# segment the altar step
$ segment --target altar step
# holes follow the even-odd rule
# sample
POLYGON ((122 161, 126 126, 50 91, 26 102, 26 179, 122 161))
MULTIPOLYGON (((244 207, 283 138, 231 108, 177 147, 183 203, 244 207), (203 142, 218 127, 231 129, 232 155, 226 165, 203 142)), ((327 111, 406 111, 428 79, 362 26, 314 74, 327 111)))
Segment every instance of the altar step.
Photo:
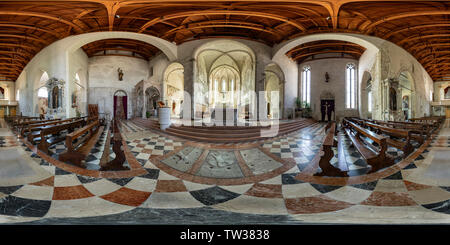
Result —
MULTIPOLYGON (((286 122, 279 122, 278 128, 270 126, 213 126, 209 127, 205 126, 176 126, 172 125, 164 131, 167 134, 195 141, 219 143, 234 143, 254 141, 267 139, 267 137, 262 137, 261 132, 270 133, 274 137, 290 133, 311 125, 316 121, 309 119, 299 119, 286 122)), ((154 120, 140 119, 137 118, 132 121, 142 127, 160 131, 158 122, 154 120)))

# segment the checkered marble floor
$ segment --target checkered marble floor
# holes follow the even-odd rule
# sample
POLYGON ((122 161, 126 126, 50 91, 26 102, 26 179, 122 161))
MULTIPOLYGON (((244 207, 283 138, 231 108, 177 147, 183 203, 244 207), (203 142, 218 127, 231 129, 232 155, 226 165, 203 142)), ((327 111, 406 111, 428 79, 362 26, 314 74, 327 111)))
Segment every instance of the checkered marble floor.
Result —
POLYGON ((268 180, 251 184, 232 186, 210 185, 191 182, 166 174, 150 164, 144 165, 147 173, 137 177, 116 179, 95 178, 74 174, 55 167, 28 150, 30 155, 36 163, 53 175, 37 182, 20 185, 0 187, 0 223, 21 222, 41 224, 64 222, 104 224, 122 223, 153 224, 181 224, 202 224, 204 215, 209 217, 208 223, 213 224, 247 223, 272 224, 290 224, 308 221, 347 222, 343 216, 360 218, 356 223, 375 222, 404 222, 408 223, 425 222, 450 222, 450 187, 427 185, 407 180, 412 171, 420 167, 428 152, 424 153, 404 169, 388 177, 367 183, 347 186, 333 186, 307 183, 294 179, 295 173, 285 173, 268 180), (214 219, 213 213, 223 214, 214 219), (387 217, 396 213, 396 219, 387 217), (69 219, 77 216, 77 220, 69 219))
POLYGON ((144 138, 141 138, 130 141, 126 141, 128 147, 135 157, 142 165, 146 164, 150 157, 151 156, 161 156, 168 153, 173 150, 178 146, 182 146, 182 143, 165 137, 158 134, 148 132, 144 138))
MULTIPOLYGON (((22 144, 20 145, 36 165, 48 172, 50 177, 30 182, 25 181, 20 184, 0 186, 0 223, 43 224, 231 224, 300 224, 305 222, 312 223, 407 223, 450 223, 450 183, 422 177, 429 168, 434 148, 430 147, 404 168, 386 177, 369 182, 350 185, 328 185, 309 183, 294 178, 300 170, 298 165, 274 177, 253 183, 233 185, 209 184, 184 180, 169 174, 155 166, 149 158, 153 154, 163 154, 176 145, 182 146, 181 142, 156 135, 149 134, 138 140, 127 142, 128 148, 133 152, 145 171, 142 175, 126 178, 94 178, 65 171, 47 162, 22 144), (146 150, 151 153, 142 153, 146 150)), ((279 145, 278 150, 283 145, 288 145, 290 149, 312 146, 316 147, 323 125, 319 125, 274 141, 271 145, 279 145), (295 143, 297 147, 291 146, 287 143, 295 143)), ((304 154, 300 151, 305 157, 313 154, 304 154)), ((286 153, 281 151, 273 154, 286 153)), ((289 151, 294 155, 295 151, 289 151)))
POLYGON ((261 145, 263 148, 267 148, 272 153, 278 156, 283 159, 289 158, 293 158, 297 164, 299 172, 309 165, 309 164, 320 149, 322 143, 322 139, 324 135, 323 130, 326 124, 316 124, 304 130, 300 130, 298 133, 294 134, 269 142, 267 142, 261 145))

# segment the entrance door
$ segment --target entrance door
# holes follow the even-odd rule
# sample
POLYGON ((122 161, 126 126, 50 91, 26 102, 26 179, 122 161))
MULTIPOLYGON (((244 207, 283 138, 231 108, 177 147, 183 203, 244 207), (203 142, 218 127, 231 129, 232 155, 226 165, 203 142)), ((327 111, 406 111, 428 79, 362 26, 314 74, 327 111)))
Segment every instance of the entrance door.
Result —
POLYGON ((5 115, 5 107, 0 107, 0 118, 3 118, 5 115))
POLYGON ((450 107, 446 107, 446 118, 450 118, 450 107))
POLYGON ((334 100, 321 100, 321 120, 324 121, 329 121, 333 120, 332 115, 335 110, 335 105, 334 100))

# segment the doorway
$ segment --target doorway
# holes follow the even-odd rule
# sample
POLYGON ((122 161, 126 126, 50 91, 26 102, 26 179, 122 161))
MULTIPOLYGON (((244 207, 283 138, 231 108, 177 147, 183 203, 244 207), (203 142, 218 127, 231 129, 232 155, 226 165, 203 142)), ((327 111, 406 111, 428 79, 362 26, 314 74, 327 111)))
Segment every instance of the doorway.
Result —
POLYGON ((446 107, 446 118, 450 118, 450 107, 446 107))
POLYGON ((119 90, 114 93, 114 118, 121 119, 127 119, 127 96, 126 92, 122 90, 119 90))
POLYGON ((321 121, 329 121, 334 120, 335 105, 335 101, 333 100, 321 100, 321 121))

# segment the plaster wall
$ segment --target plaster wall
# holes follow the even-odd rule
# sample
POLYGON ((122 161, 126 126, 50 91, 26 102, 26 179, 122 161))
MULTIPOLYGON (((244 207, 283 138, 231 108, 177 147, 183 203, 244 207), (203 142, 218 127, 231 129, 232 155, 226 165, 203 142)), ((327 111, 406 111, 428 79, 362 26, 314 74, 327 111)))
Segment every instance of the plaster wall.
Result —
POLYGON ((148 63, 146 60, 135 58, 119 56, 98 56, 89 58, 89 64, 88 68, 89 72, 88 77, 89 84, 88 101, 89 104, 98 104, 99 108, 99 113, 108 113, 111 120, 113 113, 113 107, 114 103, 113 99, 114 93, 118 90, 124 90, 127 94, 127 114, 128 112, 127 118, 131 118, 133 115, 133 102, 132 98, 133 90, 136 84, 141 81, 147 79, 148 75, 148 63), (123 81, 119 81, 117 69, 120 67, 123 71, 123 81))
POLYGON ((15 83, 13 82, 4 81, 0 81, 0 87, 1 87, 5 90, 4 95, 4 100, 14 101, 15 99, 15 83))
POLYGON ((312 114, 313 118, 317 120, 321 120, 321 112, 320 107, 321 95, 328 92, 334 95, 335 101, 335 108, 336 120, 340 121, 341 118, 345 116, 357 116, 359 112, 355 109, 345 109, 345 83, 346 65, 349 63, 354 63, 358 68, 358 61, 353 59, 341 58, 329 58, 331 59, 326 59, 304 62, 300 64, 298 70, 301 71, 304 66, 311 66, 311 81, 310 94, 312 114), (325 82, 325 75, 326 71, 329 75, 329 83, 325 82))

